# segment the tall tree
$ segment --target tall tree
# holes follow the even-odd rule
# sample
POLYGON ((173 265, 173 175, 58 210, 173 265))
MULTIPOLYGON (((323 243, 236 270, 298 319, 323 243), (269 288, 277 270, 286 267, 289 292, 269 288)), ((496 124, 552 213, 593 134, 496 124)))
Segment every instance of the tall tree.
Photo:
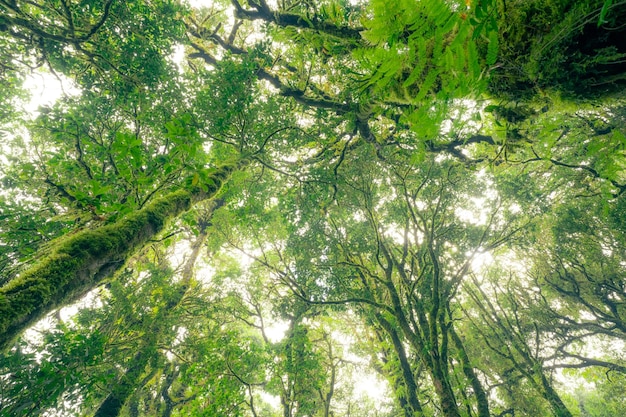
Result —
MULTIPOLYGON (((62 359, 40 366, 17 336, 42 317, 108 281, 112 288, 141 289, 141 280, 125 271, 146 247, 166 248, 191 209, 209 200, 224 199, 207 239, 213 250, 205 261, 216 266, 236 249, 251 266, 231 267, 234 277, 210 296, 206 288, 219 282, 219 273, 205 281, 190 313, 167 315, 173 326, 144 323, 153 330, 130 356, 103 350, 110 338, 65 333, 53 345, 54 355, 69 348, 74 358, 90 346, 115 363, 115 378, 105 375, 93 380, 111 382, 111 390, 36 390, 41 405, 61 404, 65 394, 90 410, 117 401, 112 413, 262 414, 271 407, 264 399, 274 391, 282 401, 283 415, 351 413, 354 397, 335 407, 336 390, 351 379, 333 359, 341 336, 329 344, 320 322, 353 315, 365 327, 369 358, 394 388, 395 408, 376 412, 456 416, 567 413, 586 400, 564 395, 548 376, 556 369, 623 372, 623 359, 607 353, 591 354, 582 347, 597 339, 623 341, 623 274, 625 173, 623 3, 606 0, 458 1, 427 0, 363 1, 217 1, 196 9, 171 1, 0 1, 0 76, 7 95, 0 98, 0 117, 22 130, 5 127, 0 164, 0 342, 9 376, 13 368, 27 381, 38 372, 58 382, 53 366, 68 367, 62 359), (19 85, 35 67, 72 80, 81 93, 39 110, 33 121, 16 120, 19 85), (263 338, 263 322, 269 311, 289 324, 282 342, 263 338), (180 332, 164 356, 154 334, 180 332), (506 287, 497 265, 509 261, 506 287), (219 323, 202 315, 209 311, 229 319, 219 323), (212 336, 228 341, 223 355, 212 336)), ((597 396, 618 388, 619 382, 598 386, 597 396)), ((155 313, 169 298, 156 292, 155 313)))

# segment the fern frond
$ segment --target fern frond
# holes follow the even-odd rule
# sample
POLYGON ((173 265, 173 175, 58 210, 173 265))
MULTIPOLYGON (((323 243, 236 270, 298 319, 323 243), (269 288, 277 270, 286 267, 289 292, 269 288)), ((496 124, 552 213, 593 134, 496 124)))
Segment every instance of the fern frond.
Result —
POLYGON ((486 64, 489 66, 494 65, 497 59, 499 47, 498 42, 498 31, 490 31, 489 33, 488 42, 489 40, 486 58, 486 64))

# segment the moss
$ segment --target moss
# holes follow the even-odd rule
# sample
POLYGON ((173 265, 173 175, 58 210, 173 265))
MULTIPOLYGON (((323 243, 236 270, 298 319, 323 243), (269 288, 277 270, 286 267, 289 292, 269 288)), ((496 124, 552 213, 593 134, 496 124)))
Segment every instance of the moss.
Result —
POLYGON ((103 226, 95 230, 85 230, 73 236, 59 239, 56 247, 51 253, 29 269, 0 289, 0 350, 6 348, 12 339, 24 328, 57 306, 72 301, 94 286, 102 276, 102 271, 111 272, 110 265, 126 259, 151 238, 162 230, 170 219, 191 208, 194 203, 214 196, 219 190, 232 171, 245 165, 246 161, 232 164, 219 169, 207 177, 207 187, 203 190, 179 190, 154 200, 141 210, 127 215, 115 223, 103 226))
POLYGON ((142 210, 128 215, 114 224, 107 225, 97 229, 84 231, 64 242, 62 246, 57 248, 57 252, 76 257, 97 259, 108 255, 121 254, 133 249, 147 238, 163 229, 169 219, 191 208, 191 193, 181 190, 156 200, 142 210))
POLYGON ((81 259, 62 254, 55 253, 45 258, 38 264, 2 288, 0 307, 0 330, 4 331, 12 325, 19 324, 31 319, 31 317, 40 317, 38 309, 44 306, 54 306, 59 301, 58 288, 62 288, 73 279, 76 269, 81 265, 81 259))
POLYGON ((39 318, 52 308, 66 301, 69 294, 81 294, 92 286, 94 277, 102 266, 114 259, 124 259, 149 238, 163 229, 168 219, 190 208, 191 204, 191 194, 185 191, 178 191, 155 201, 142 210, 129 215, 115 224, 107 225, 95 230, 85 230, 69 238, 62 240, 56 250, 18 277, 10 282, 0 290, 0 332, 10 331, 12 327, 39 318))
POLYGON ((499 97, 525 98, 543 90, 553 90, 569 96, 594 96, 614 90, 617 84, 626 82, 626 49, 623 40, 626 35, 626 27, 620 23, 626 18, 625 8, 613 7, 606 16, 607 23, 598 26, 599 13, 605 0, 515 0, 500 3, 498 24, 500 49, 497 68, 493 71, 490 83, 490 91, 499 97))

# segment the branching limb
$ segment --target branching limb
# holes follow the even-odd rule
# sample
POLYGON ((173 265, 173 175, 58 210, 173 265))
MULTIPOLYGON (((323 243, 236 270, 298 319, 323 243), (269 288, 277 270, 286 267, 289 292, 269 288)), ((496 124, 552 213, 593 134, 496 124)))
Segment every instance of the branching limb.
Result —
POLYGON ((259 0, 259 3, 249 2, 253 5, 254 10, 244 9, 238 0, 230 0, 235 9, 235 16, 241 19, 254 20, 262 20, 269 23, 273 23, 282 27, 293 27, 301 29, 313 30, 319 32, 339 38, 354 41, 362 41, 361 32, 365 29, 361 27, 338 26, 316 15, 310 18, 306 18, 301 15, 293 13, 277 11, 272 11, 268 5, 264 0, 259 0))

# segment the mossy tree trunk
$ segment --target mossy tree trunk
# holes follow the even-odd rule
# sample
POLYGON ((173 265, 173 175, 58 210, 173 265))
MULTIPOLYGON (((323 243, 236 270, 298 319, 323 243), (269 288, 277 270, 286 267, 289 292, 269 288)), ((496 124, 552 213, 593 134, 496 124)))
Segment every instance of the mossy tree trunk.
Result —
POLYGON ((128 215, 114 223, 94 230, 84 230, 68 238, 61 238, 50 254, 44 257, 40 261, 0 288, 0 351, 7 350, 20 333, 53 309, 67 304, 78 299, 121 267, 129 257, 165 228, 167 222, 188 210, 196 203, 214 197, 233 171, 242 167, 248 162, 244 158, 237 163, 222 166, 209 177, 204 187, 197 187, 191 190, 183 189, 171 193, 155 200, 142 209, 128 215))
POLYGON ((423 416, 424 412, 418 397, 418 386, 413 373, 405 348, 401 339, 393 325, 388 321, 379 313, 375 313, 376 320, 391 339, 402 375, 402 379, 397 387, 406 392, 402 395, 398 395, 399 400, 406 416, 423 416))
POLYGON ((476 399, 477 409, 479 417, 490 417, 489 404, 487 395, 472 365, 462 340, 457 333, 452 324, 449 328, 452 339, 457 350, 460 361, 465 375, 472 387, 473 392, 476 399))
MULTIPOLYGON (((117 417, 128 400, 137 389, 141 387, 140 381, 148 366, 159 353, 156 347, 160 344, 169 345, 172 341, 159 340, 164 326, 168 327, 169 319, 172 312, 183 300, 190 286, 194 266, 199 256, 201 248, 206 240, 208 223, 201 223, 201 229, 192 246, 191 254, 183 269, 181 279, 177 285, 177 290, 172 297, 159 311, 159 316, 147 330, 144 337, 139 344, 138 351, 130 362, 130 366, 124 373, 94 414, 94 417, 117 417)), ((221 204, 217 203, 212 207, 216 208, 221 204)))

